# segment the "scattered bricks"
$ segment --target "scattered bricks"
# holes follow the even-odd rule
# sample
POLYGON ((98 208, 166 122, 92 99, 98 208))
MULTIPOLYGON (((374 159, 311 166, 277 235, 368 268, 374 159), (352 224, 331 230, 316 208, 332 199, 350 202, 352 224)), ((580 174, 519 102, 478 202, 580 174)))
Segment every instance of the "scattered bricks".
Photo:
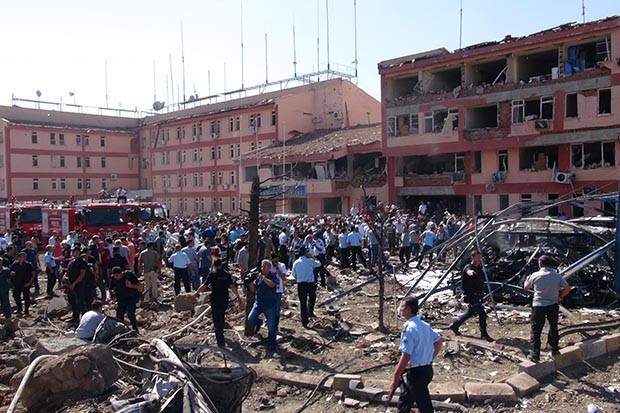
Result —
POLYGON ((515 403, 518 399, 516 393, 510 385, 503 383, 465 383, 465 390, 468 401, 474 403, 479 402, 481 403, 489 399, 491 399, 496 402, 507 403, 515 403))
POLYGON ((553 360, 548 360, 537 363, 534 363, 528 360, 519 363, 518 372, 525 372, 534 378, 539 380, 556 372, 555 364, 553 360))
POLYGON ((555 369, 559 370, 572 365, 579 363, 583 360, 583 356, 582 349, 578 345, 575 345, 560 349, 560 354, 554 355, 555 369))
POLYGON ((456 386, 450 383, 437 383, 431 382, 429 386, 429 392, 432 399, 437 400, 444 400, 449 399, 454 402, 465 402, 467 399, 465 389, 461 386, 456 386))
POLYGON ((343 403, 346 407, 351 407, 356 408, 360 407, 360 401, 350 398, 346 397, 343 403))
POLYGON ((536 391, 540 388, 540 382, 525 372, 521 372, 510 377, 505 382, 512 387, 517 395, 520 398, 528 395, 536 391))
POLYGON ((349 382, 353 380, 362 381, 361 375, 337 374, 333 376, 332 389, 335 390, 349 391, 349 382))
POLYGON ((607 351, 607 344, 605 340, 601 339, 591 340, 584 341, 579 344, 583 354, 583 359, 586 360, 590 359, 604 355, 607 351))
POLYGON ((602 338, 606 343, 607 345, 607 352, 613 352, 620 349, 620 333, 614 333, 616 334, 609 335, 602 338))

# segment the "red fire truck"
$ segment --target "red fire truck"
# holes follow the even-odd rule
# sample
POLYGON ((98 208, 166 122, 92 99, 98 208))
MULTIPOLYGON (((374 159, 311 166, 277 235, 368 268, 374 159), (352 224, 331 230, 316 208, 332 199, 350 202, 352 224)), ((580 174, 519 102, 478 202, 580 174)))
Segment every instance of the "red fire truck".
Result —
POLYGON ((105 234, 115 232, 128 232, 131 228, 130 224, 139 212, 139 208, 137 204, 105 202, 95 202, 76 206, 76 220, 79 224, 79 229, 87 231, 89 237, 95 234, 105 234))
POLYGON ((45 207, 41 209, 42 219, 42 232, 45 243, 54 230, 59 237, 63 238, 67 236, 69 232, 75 230, 76 224, 76 208, 65 207, 59 208, 45 207))
POLYGON ((44 205, 43 203, 27 203, 23 204, 12 204, 0 206, 0 230, 3 231, 20 227, 23 234, 28 235, 35 235, 40 238, 42 221, 41 210, 44 205))

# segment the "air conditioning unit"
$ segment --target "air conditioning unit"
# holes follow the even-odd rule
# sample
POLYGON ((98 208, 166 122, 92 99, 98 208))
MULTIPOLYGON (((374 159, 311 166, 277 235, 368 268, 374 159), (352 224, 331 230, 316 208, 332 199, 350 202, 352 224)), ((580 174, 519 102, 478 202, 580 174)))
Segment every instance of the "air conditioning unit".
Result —
POLYGON ((233 189, 236 189, 237 187, 237 185, 235 184, 233 184, 231 185, 233 189))
POLYGON ((334 119, 343 119, 343 113, 340 111, 335 111, 334 113, 333 111, 333 115, 334 119))
POLYGON ((249 128, 249 132, 251 133, 255 133, 256 131, 256 127, 254 126, 250 126, 249 128))
POLYGON ((557 172, 554 177, 554 181, 555 183, 568 184, 572 182, 575 177, 575 173, 565 172, 557 172))
POLYGON ((552 123, 548 120, 536 120, 535 123, 535 128, 538 129, 546 129, 550 128, 551 124, 552 123))
POLYGON ((209 190, 213 190, 214 189, 214 185, 210 184, 209 183, 208 188, 209 190))
POLYGON ((222 184, 221 186, 223 190, 227 190, 229 189, 229 185, 227 184, 222 184))
POLYGON ((192 138, 192 142, 196 142, 199 141, 199 137, 195 135, 193 135, 192 138))
POLYGON ((313 123, 317 124, 322 122, 322 117, 320 116, 314 116, 312 119, 312 123, 313 123))
POLYGON ((114 181, 118 179, 118 174, 114 173, 113 172, 110 176, 110 178, 113 182, 114 181))
POLYGON ((212 139, 217 139, 219 137, 219 133, 215 132, 211 132, 210 136, 211 136, 212 139))

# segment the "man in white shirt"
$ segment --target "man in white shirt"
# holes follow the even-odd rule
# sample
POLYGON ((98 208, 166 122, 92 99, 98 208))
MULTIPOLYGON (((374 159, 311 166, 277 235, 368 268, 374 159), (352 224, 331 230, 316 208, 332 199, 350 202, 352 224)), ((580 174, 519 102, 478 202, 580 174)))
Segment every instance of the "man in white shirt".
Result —
POLYGON ((280 314, 283 292, 284 294, 284 283, 286 280, 286 268, 285 264, 279 261, 279 255, 275 253, 271 253, 271 272, 275 273, 277 277, 278 283, 276 287, 276 293, 277 297, 276 304, 276 325, 277 329, 279 328, 280 314))

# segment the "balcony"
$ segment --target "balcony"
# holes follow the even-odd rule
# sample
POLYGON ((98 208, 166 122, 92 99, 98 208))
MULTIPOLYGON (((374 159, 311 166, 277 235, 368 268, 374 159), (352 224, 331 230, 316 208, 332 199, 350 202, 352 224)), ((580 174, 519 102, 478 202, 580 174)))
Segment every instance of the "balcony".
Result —
POLYGON ((447 186, 452 185, 453 181, 453 173, 448 173, 428 175, 419 175, 415 174, 409 175, 403 177, 404 187, 429 186, 447 186))

